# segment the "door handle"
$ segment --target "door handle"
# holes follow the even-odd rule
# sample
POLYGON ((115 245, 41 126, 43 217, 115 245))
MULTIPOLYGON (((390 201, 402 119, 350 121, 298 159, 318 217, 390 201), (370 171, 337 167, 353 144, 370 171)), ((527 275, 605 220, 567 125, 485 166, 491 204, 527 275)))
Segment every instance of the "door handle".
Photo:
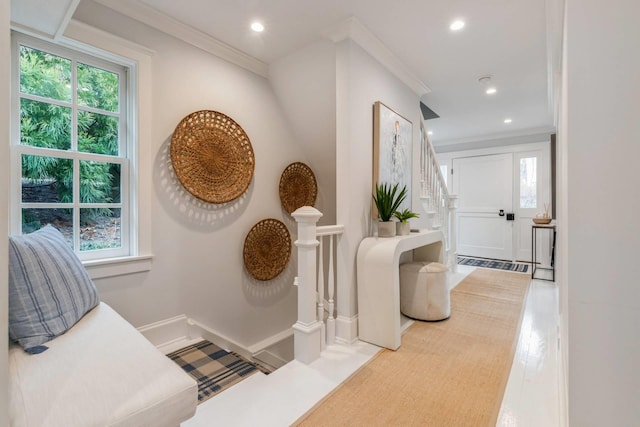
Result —
POLYGON ((505 216, 505 213, 503 209, 500 210, 498 215, 502 217, 505 216))

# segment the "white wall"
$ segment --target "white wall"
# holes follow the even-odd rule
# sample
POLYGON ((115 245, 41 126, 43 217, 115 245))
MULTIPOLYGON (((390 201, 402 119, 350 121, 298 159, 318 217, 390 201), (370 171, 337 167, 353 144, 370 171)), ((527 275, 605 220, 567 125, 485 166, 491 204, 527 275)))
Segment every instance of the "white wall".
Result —
POLYGON ((561 232, 557 234, 556 268, 557 268, 556 282, 559 288, 559 320, 560 326, 559 335, 560 375, 559 388, 561 415, 561 420, 568 426, 568 356, 569 352, 568 339, 569 335, 568 326, 568 271, 567 267, 568 253, 567 234, 568 228, 568 206, 569 198, 567 194, 568 187, 567 134, 567 119, 568 115, 567 90, 568 86, 566 68, 567 70, 566 17, 563 9, 562 16, 563 30, 561 78, 559 84, 559 104, 557 125, 558 129, 556 143, 556 220, 558 228, 561 232))
POLYGON ((336 52, 334 43, 327 39, 308 46, 269 65, 269 80, 292 128, 297 143, 303 148, 318 182, 319 192, 316 207, 323 215, 318 224, 335 224, 336 152, 335 144, 336 134, 336 52))
POLYGON ((103 300, 110 304, 134 325, 139 326, 184 313, 243 346, 249 346, 289 328, 296 320, 296 292, 292 285, 296 261, 293 255, 288 267, 282 275, 270 282, 255 282, 244 270, 242 259, 244 238, 252 226, 261 219, 272 217, 284 221, 294 238, 295 229, 293 220, 281 208, 278 192, 279 177, 284 168, 293 161, 309 162, 302 146, 295 139, 267 80, 92 2, 82 2, 74 18, 154 50, 152 61, 153 89, 153 131, 150 151, 153 155, 152 236, 153 265, 151 272, 100 280, 96 282, 103 300), (168 149, 173 129, 185 115, 200 109, 213 109, 229 115, 243 127, 251 140, 256 160, 254 179, 244 196, 224 206, 209 205, 195 201, 172 177, 168 149))
POLYGON ((0 57, 4 58, 0 67, 0 127, 1 131, 0 138, 0 240, 4 243, 0 244, 0 425, 7 425, 8 401, 8 374, 7 370, 8 362, 7 358, 8 350, 8 308, 7 304, 8 260, 8 213, 9 145, 10 93, 10 61, 6 60, 10 55, 10 21, 9 2, 0 2, 0 57))
POLYGON ((566 234, 567 258, 562 260, 566 273, 568 293, 569 367, 569 414, 571 426, 637 426, 640 414, 637 395, 640 388, 640 285, 640 264, 638 260, 640 236, 640 208, 638 166, 640 155, 640 55, 638 51, 640 2, 624 0, 568 0, 566 28, 566 139, 562 141, 567 155, 562 165, 568 175, 563 197, 568 198, 565 226, 558 233, 566 234))
POLYGON ((337 219, 339 224, 344 224, 349 233, 341 241, 341 266, 344 276, 340 278, 344 283, 350 284, 350 298, 338 298, 338 305, 348 303, 348 307, 341 307, 343 312, 353 316, 357 313, 356 294, 356 276, 355 261, 358 247, 362 239, 372 235, 371 212, 373 145, 373 103, 379 100, 413 123, 413 210, 420 212, 418 184, 420 115, 419 104, 419 96, 395 77, 383 66, 356 43, 348 39, 337 44, 337 108, 337 146, 336 150, 337 166, 337 219))

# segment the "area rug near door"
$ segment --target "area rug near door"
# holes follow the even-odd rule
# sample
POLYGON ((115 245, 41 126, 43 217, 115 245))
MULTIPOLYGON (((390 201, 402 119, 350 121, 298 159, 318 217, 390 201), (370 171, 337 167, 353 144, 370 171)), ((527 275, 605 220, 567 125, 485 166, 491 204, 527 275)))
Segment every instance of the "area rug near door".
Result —
POLYGON ((248 360, 236 353, 227 351, 206 340, 197 343, 181 349, 167 355, 171 359, 198 382, 198 401, 201 403, 244 379, 258 372, 270 373, 267 369, 248 360))
POLYGON ((479 269, 467 276, 451 293, 451 318, 441 322, 415 322, 402 337, 401 347, 396 351, 384 350, 295 423, 301 426, 427 426, 431 427, 458 426, 495 426, 512 363, 519 333, 524 303, 530 281, 529 276, 518 273, 479 269))
POLYGON ((528 265, 521 263, 513 263, 505 261, 489 259, 483 259, 464 257, 458 257, 458 264, 478 267, 495 269, 519 272, 524 273, 528 272, 528 265))

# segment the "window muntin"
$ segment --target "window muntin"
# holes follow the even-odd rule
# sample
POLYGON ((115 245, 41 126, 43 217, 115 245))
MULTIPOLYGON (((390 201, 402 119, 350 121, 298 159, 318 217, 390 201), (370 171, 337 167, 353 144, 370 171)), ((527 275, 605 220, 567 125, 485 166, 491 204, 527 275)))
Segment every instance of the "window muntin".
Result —
POLYGON ((129 160, 127 142, 127 71, 126 67, 65 48, 19 35, 14 37, 14 71, 18 75, 14 82, 14 92, 18 113, 14 115, 18 137, 14 136, 12 145, 18 165, 14 164, 18 198, 15 202, 13 233, 28 233, 50 223, 63 233, 81 259, 95 259, 132 255, 133 251, 129 248, 130 222, 129 160))

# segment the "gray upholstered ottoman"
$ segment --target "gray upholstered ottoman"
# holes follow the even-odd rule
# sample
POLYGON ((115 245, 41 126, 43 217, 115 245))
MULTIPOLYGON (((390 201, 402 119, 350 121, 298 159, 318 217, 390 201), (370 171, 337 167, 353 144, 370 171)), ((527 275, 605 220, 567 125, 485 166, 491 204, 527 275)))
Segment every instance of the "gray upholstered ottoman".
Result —
POLYGON ((400 265, 400 309, 403 314, 414 319, 430 321, 444 320, 450 316, 450 293, 448 285, 448 269, 445 265, 435 262, 412 262, 400 265))

